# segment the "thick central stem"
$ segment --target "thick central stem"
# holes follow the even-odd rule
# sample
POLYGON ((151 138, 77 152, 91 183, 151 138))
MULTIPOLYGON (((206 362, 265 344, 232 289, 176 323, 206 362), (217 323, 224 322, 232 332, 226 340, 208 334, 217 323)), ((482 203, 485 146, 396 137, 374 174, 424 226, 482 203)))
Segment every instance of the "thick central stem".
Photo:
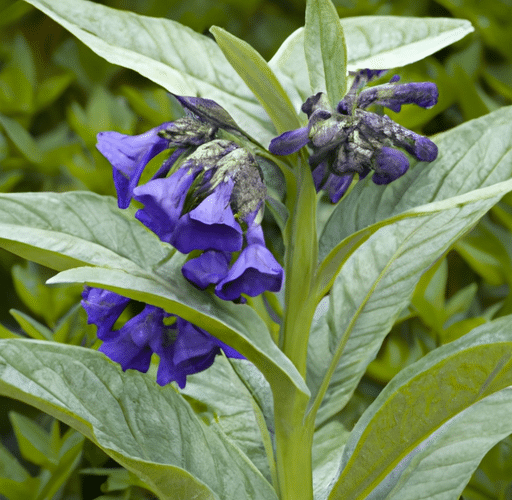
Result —
MULTIPOLYGON (((311 291, 317 263, 316 206, 316 193, 309 167, 303 156, 299 155, 294 188, 288 190, 288 206, 290 213, 286 234, 286 273, 285 306, 281 335, 282 343, 281 348, 284 353, 293 363, 302 377, 306 378, 307 351, 310 328, 315 309, 314 295, 311 291)), ((279 486, 280 500, 313 500, 312 473, 312 444, 314 425, 305 422, 305 418, 309 397, 295 388, 285 394, 274 394, 274 407, 276 447, 276 463, 279 486)))
POLYGON ((293 398, 285 397, 275 398, 275 426, 276 448, 276 463, 279 486, 280 500, 313 500, 312 471, 312 456, 311 452, 314 426, 306 426, 302 418, 306 410, 308 398, 300 393, 296 393, 297 397, 293 398))

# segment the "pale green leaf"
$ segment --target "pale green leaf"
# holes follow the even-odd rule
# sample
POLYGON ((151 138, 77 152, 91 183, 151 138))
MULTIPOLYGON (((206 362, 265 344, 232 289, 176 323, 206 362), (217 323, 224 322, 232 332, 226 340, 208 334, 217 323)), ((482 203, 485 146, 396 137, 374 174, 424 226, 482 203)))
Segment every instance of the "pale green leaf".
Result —
POLYGON ((175 94, 206 97, 215 101, 226 109, 247 133, 265 143, 272 138, 271 126, 261 107, 244 83, 230 65, 214 41, 170 19, 147 17, 130 12, 115 9, 85 0, 26 0, 31 4, 46 14, 67 29, 100 56, 110 62, 136 71, 175 94))
POLYGON ((338 102, 344 97, 346 90, 347 71, 346 67, 347 59, 345 41, 338 14, 331 0, 308 0, 306 8, 306 14, 304 32, 304 50, 311 87, 313 94, 320 92, 326 92, 333 109, 335 109, 338 102))
MULTIPOLYGON (((319 424, 342 409, 351 396, 370 361, 376 356, 382 342, 403 309, 408 305, 414 289, 422 274, 458 239, 474 225, 504 194, 512 189, 511 180, 488 187, 476 190, 460 196, 418 207, 404 214, 378 229, 347 259, 335 281, 330 294, 330 308, 327 323, 331 331, 328 337, 319 343, 324 350, 323 360, 334 360, 331 366, 333 373, 324 399, 317 414, 319 424)), ((328 375, 324 378, 322 392, 326 387, 328 375)))
POLYGON ((327 497, 332 481, 337 478, 345 442, 348 438, 350 433, 339 420, 332 420, 315 431, 314 435, 312 451, 313 469, 313 482, 314 496, 315 500, 323 499, 327 497))
POLYGON ((164 257, 168 251, 155 235, 149 232, 134 219, 132 212, 119 210, 114 199, 87 192, 49 193, 24 193, 0 194, 0 246, 23 257, 51 268, 61 270, 86 264, 109 266, 140 273, 142 269, 149 269, 164 257))
POLYGON ((148 376, 132 370, 123 373, 118 365, 107 359, 102 353, 89 349, 46 342, 19 340, 2 340, 0 346, 0 393, 28 403, 54 416, 84 434, 120 464, 143 480, 161 500, 198 499, 227 500, 233 497, 250 500, 267 500, 277 498, 273 489, 246 457, 213 426, 206 425, 198 419, 190 407, 172 386, 160 387, 148 376))
POLYGON ((439 148, 438 158, 432 163, 412 163, 412 168, 402 177, 386 186, 377 186, 368 178, 358 183, 348 198, 341 200, 326 225, 320 240, 320 254, 322 258, 339 242, 361 229, 422 204, 444 200, 478 188, 504 181, 512 177, 512 107, 508 106, 483 117, 470 121, 432 138, 439 148))
MULTIPOLYGON (((461 39, 474 30, 470 22, 466 20, 446 18, 423 18, 388 16, 364 16, 340 19, 346 41, 348 69, 352 71, 365 68, 376 69, 387 69, 404 66, 422 59, 461 39)), ((309 82, 304 51, 304 28, 299 28, 286 39, 269 63, 272 68, 283 74, 288 84, 294 86, 304 100, 313 93, 309 82)))
POLYGON ((344 450, 341 465, 343 471, 328 499, 373 500, 379 499, 408 500, 423 498, 439 500, 457 499, 485 453, 498 442, 512 432, 512 422, 509 417, 512 407, 512 389, 506 388, 512 384, 512 318, 508 316, 481 326, 459 339, 433 351, 417 362, 403 370, 389 383, 363 415, 351 433, 344 450))
POLYGON ((265 325, 250 307, 223 301, 196 289, 183 278, 181 271, 185 256, 178 253, 163 267, 159 267, 172 250, 170 246, 163 243, 133 217, 133 212, 118 209, 114 199, 85 192, 0 194, 0 246, 14 253, 54 269, 61 270, 82 265, 105 266, 101 268, 80 268, 60 277, 61 281, 89 282, 112 289, 129 297, 166 308, 205 329, 239 351, 258 366, 268 379, 276 382, 274 389, 289 395, 290 384, 307 394, 307 387, 294 366, 275 345, 265 325))
POLYGON ((279 135, 288 130, 298 128, 302 125, 299 120, 293 104, 268 64, 258 52, 246 42, 239 39, 221 28, 213 26, 210 30, 227 59, 257 98, 270 117, 279 135))

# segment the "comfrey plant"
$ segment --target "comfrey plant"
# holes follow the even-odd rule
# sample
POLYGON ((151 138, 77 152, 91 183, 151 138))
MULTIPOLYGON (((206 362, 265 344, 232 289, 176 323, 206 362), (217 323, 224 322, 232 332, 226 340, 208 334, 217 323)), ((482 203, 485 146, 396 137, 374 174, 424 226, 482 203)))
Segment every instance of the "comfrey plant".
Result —
POLYGON ((507 107, 428 139, 389 119, 385 110, 400 111, 402 106, 429 108, 437 104, 438 90, 432 82, 399 82, 398 69, 388 81, 385 69, 398 68, 427 56, 473 31, 468 21, 437 18, 358 17, 340 20, 330 0, 308 0, 305 27, 291 34, 269 63, 245 42, 213 26, 214 41, 171 21, 134 15, 84 0, 27 0, 68 29, 107 61, 133 69, 167 89, 182 106, 186 115, 133 137, 109 130, 99 134, 97 148, 112 165, 117 200, 87 192, 0 194, 0 246, 59 271, 48 283, 85 283, 81 302, 101 342, 98 350, 48 341, 15 338, 0 340, 0 393, 34 405, 80 431, 137 478, 137 483, 161 499, 268 500, 458 499, 486 451, 512 431, 512 371, 512 317, 488 318, 468 333, 436 349, 398 373, 355 422, 349 411, 357 386, 396 320, 408 307, 421 276, 506 193, 512 191, 512 110, 507 107))

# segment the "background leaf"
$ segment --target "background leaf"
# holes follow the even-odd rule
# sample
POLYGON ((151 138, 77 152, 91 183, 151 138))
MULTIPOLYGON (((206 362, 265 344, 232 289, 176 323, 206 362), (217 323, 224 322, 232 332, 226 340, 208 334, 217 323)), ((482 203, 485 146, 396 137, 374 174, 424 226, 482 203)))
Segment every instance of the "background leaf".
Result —
POLYGON ((261 107, 244 83, 226 60, 222 52, 213 41, 176 22, 167 19, 146 17, 131 12, 119 10, 84 0, 61 0, 56 3, 49 0, 26 0, 67 29, 99 55, 111 63, 133 69, 174 94, 206 97, 215 101, 226 109, 240 126, 258 140, 268 143, 272 137, 271 127, 261 107))
POLYGON ((0 349, 0 393, 33 405, 53 415, 84 434, 122 465, 145 481, 161 499, 230 499, 234 492, 238 498, 268 500, 276 497, 272 488, 245 456, 213 427, 203 424, 172 386, 161 388, 147 376, 132 370, 123 373, 118 365, 111 362, 101 353, 89 349, 46 342, 23 340, 15 341, 3 340, 0 349))
MULTIPOLYGON (((389 69, 403 66, 418 61, 459 40, 474 30, 467 20, 443 18, 418 18, 391 16, 365 16, 340 19, 347 46, 347 66, 350 71, 367 68, 376 69, 389 69)), ((268 64, 285 76, 287 81, 294 86, 304 100, 313 93, 307 77, 307 66, 304 51, 304 28, 299 28, 286 39, 268 64)))

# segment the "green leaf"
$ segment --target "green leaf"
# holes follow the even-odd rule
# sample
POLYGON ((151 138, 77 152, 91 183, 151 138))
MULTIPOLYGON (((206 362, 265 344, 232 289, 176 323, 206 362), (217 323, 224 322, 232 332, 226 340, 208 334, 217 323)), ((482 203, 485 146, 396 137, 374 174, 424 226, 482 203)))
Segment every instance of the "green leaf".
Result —
MULTIPOLYGON (((68 480, 79 465, 81 460, 82 452, 85 440, 84 436, 77 432, 73 429, 69 429, 59 442, 59 459, 56 467, 51 467, 51 472, 46 483, 39 492, 37 500, 45 500, 48 498, 53 498, 68 480)), ((59 426, 56 425, 57 433, 59 426)), ((58 425, 58 420, 54 422, 58 425)))
POLYGON ((70 273, 53 278, 51 282, 87 282, 111 289, 128 297, 162 307, 205 329, 239 351, 256 364, 266 377, 274 382, 273 389, 289 395, 291 385, 307 394, 307 387, 295 368, 274 343, 264 323, 250 307, 225 302, 195 288, 184 279, 181 272, 184 256, 177 254, 169 262, 167 267, 158 267, 171 251, 171 247, 163 243, 134 218, 131 210, 119 210, 114 199, 86 192, 46 193, 0 194, 0 246, 16 254, 57 270, 61 270, 83 265, 100 266, 75 269, 70 273))
POLYGON ((338 14, 331 0, 308 0, 306 8, 306 15, 304 31, 304 50, 311 87, 313 94, 320 92, 326 92, 333 109, 335 109, 338 103, 345 96, 347 81, 347 72, 346 68, 347 60, 345 41, 338 14))
POLYGON ((84 0, 26 0, 31 4, 46 14, 67 29, 100 56, 110 62, 136 71, 174 94, 206 97, 215 101, 227 110, 244 130, 263 143, 268 143, 273 136, 268 119, 250 91, 226 60, 218 46, 210 39, 178 23, 168 19, 148 17, 115 9, 84 0))
POLYGON ((31 49, 26 39, 22 35, 17 35, 9 51, 10 59, 7 64, 3 67, 0 76, 0 112, 8 114, 28 114, 33 112, 34 104, 34 93, 36 86, 36 73, 34 59, 31 49))
POLYGON ((58 458, 51 446, 49 433, 42 428, 28 417, 12 411, 8 414, 17 440, 21 455, 28 461, 46 468, 53 468, 58 462, 58 458))
POLYGON ((346 444, 341 463, 343 470, 328 499, 366 499, 387 498, 391 500, 410 500, 420 498, 432 498, 447 500, 458 498, 485 453, 498 442, 512 432, 512 422, 509 417, 512 407, 512 389, 506 388, 512 384, 512 317, 508 316, 479 327, 460 339, 433 351, 417 362, 403 370, 387 385, 357 423, 346 444))
POLYGON ((320 392, 328 388, 317 416, 318 423, 323 422, 342 409, 351 396, 370 361, 375 357, 385 337, 402 310, 408 305, 414 289, 422 274, 456 241, 476 223, 504 194, 512 189, 511 180, 470 192, 460 196, 418 207, 378 228, 345 262, 331 289, 329 314, 326 320, 330 330, 328 338, 318 342, 324 349, 322 358, 326 364, 331 360, 332 377, 329 382, 329 372, 324 378, 320 392))
POLYGON ((24 193, 0 194, 0 246, 27 259, 57 270, 61 270, 83 265, 104 265, 140 273, 141 269, 149 269, 166 256, 167 248, 156 236, 149 232, 135 220, 130 211, 119 210, 114 199, 87 192, 49 193, 24 193))
POLYGON ((43 152, 36 142, 25 128, 15 120, 4 115, 0 114, 0 126, 4 129, 5 133, 14 144, 15 146, 23 156, 25 158, 32 163, 36 164, 40 164, 43 156, 43 152))
MULTIPOLYGON (((30 478, 30 474, 21 466, 16 458, 0 443, 0 481, 5 478, 13 481, 18 483, 22 483, 30 478)), ((6 490, 0 490, 1 492, 6 490)))
POLYGON ((70 73, 65 73, 63 74, 57 75, 47 78, 38 85, 35 96, 35 108, 38 110, 42 109, 50 105, 62 95, 74 79, 74 76, 70 73))
MULTIPOLYGON (((49 288, 46 284, 46 280, 50 278, 54 273, 50 270, 32 262, 28 261, 22 264, 17 264, 12 267, 11 272, 15 291, 17 295, 32 314, 43 318, 46 325, 52 328, 63 314, 71 307, 75 305, 82 290, 78 287, 70 287, 66 286, 62 287, 49 288)), ((43 327, 44 330, 48 332, 48 328, 43 327)))
POLYGON ((31 337, 38 340, 53 340, 53 335, 51 330, 26 314, 21 311, 12 308, 9 312, 14 318, 17 322, 20 327, 31 337))
POLYGON ((508 106, 482 117, 463 124, 433 138, 439 149, 438 159, 431 163, 417 162, 404 176, 385 187, 375 185, 369 178, 358 183, 348 197, 341 200, 326 225, 320 240, 320 255, 322 259, 341 241, 363 228, 397 215, 417 206, 447 199, 478 188, 488 186, 512 178, 512 107, 508 106))
MULTIPOLYGON (((340 19, 346 41, 348 70, 352 71, 365 68, 384 69, 400 67, 422 59, 461 39, 473 30, 470 21, 446 18, 422 18, 390 16, 364 16, 340 19)), ((306 61, 304 51, 304 28, 299 28, 286 39, 269 63, 272 68, 285 76, 287 82, 296 89, 304 100, 313 93, 308 79, 306 61)))
POLYGON ((172 386, 160 387, 148 376, 132 370, 123 373, 118 365, 111 362, 100 352, 83 348, 46 342, 19 340, 1 340, 0 345, 0 393, 28 403, 54 416, 84 434, 124 467, 138 476, 163 500, 196 498, 222 500, 232 499, 235 491, 238 499, 265 500, 277 498, 273 489, 246 457, 214 426, 201 423, 190 407, 172 386))
POLYGON ((276 129, 278 134, 301 127, 295 108, 269 65, 257 51, 247 43, 239 39, 221 28, 213 26, 210 30, 227 59, 257 98, 270 117, 276 129))
MULTIPOLYGON (((207 370, 187 377, 186 387, 179 392, 205 405, 207 410, 200 414, 212 422, 217 422, 225 434, 242 450, 269 482, 272 482, 271 467, 275 469, 271 440, 263 421, 263 426, 258 426, 258 419, 263 419, 261 412, 248 389, 240 379, 228 360, 225 356, 219 356, 211 367, 207 370), (267 448, 265 448, 261 433, 261 431, 265 432, 265 438, 267 442, 267 448)), ((247 364, 247 360, 242 360, 241 363, 247 364)))
POLYGON ((314 432, 312 452, 313 468, 313 479, 314 499, 326 498, 333 480, 337 477, 340 462, 345 443, 350 433, 339 420, 332 420, 314 432))

